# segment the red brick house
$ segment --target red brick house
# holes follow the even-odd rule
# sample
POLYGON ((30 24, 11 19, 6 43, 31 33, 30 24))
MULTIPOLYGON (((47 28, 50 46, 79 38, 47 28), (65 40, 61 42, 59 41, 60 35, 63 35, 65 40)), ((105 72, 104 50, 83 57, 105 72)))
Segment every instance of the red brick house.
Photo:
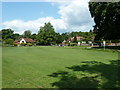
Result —
MULTIPOLYGON (((76 36, 78 42, 79 41, 83 39, 83 37, 81 36, 76 36)), ((74 39, 74 37, 71 37, 71 39, 70 37, 68 41, 73 41, 74 39)))

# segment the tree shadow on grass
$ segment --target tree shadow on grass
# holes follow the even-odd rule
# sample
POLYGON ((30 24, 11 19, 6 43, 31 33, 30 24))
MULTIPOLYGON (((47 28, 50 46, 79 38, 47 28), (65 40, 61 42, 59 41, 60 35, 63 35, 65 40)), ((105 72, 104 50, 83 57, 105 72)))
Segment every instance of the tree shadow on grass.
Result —
POLYGON ((59 81, 57 81, 53 83, 52 82, 52 86, 56 86, 60 88, 120 88, 120 60, 111 60, 109 61, 110 63, 108 64, 104 63, 95 61, 89 61, 81 62, 80 65, 73 65, 75 66, 65 67, 67 68, 73 71, 71 72, 73 73, 66 71, 60 71, 50 74, 52 75, 47 75, 51 77, 59 78, 59 81))

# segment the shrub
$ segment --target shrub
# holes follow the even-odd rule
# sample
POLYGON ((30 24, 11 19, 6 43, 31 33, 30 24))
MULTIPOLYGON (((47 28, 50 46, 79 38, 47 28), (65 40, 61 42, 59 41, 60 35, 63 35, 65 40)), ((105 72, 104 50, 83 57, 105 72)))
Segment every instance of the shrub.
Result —
POLYGON ((25 46, 27 44, 25 43, 21 43, 21 46, 25 46))
POLYGON ((77 43, 70 43, 70 46, 77 46, 77 43))
POLYGON ((17 46, 17 44, 14 44, 14 46, 17 46))
POLYGON ((11 39, 6 39, 5 42, 5 44, 9 45, 13 45, 13 41, 15 40, 11 39))
POLYGON ((120 41, 120 40, 111 40, 112 43, 119 43, 120 41))
POLYGON ((32 44, 31 43, 27 43, 27 46, 32 46, 32 44))

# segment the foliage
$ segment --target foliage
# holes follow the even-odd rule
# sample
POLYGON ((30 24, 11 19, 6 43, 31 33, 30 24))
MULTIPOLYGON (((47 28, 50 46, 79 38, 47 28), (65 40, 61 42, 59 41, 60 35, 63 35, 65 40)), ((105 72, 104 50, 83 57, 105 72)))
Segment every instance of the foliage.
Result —
POLYGON ((98 40, 102 39, 109 40, 120 39, 120 34, 119 30, 120 26, 120 8, 119 10, 120 5, 120 1, 118 2, 89 2, 89 8, 91 15, 94 19, 95 24, 94 29, 94 33, 95 31, 96 35, 95 39, 98 40))
POLYGON ((63 42, 64 40, 62 36, 62 35, 59 34, 61 33, 56 33, 55 38, 56 36, 56 43, 59 44, 63 42))
POLYGON ((22 46, 26 46, 28 44, 24 43, 19 44, 22 46))
POLYGON ((15 32, 11 29, 2 29, 0 32, 0 33, 2 36, 3 41, 7 39, 14 39, 12 40, 18 39, 22 36, 17 33, 14 34, 13 32, 15 32))
POLYGON ((120 43, 120 40, 118 40, 114 39, 116 40, 111 40, 112 43, 120 43))
POLYGON ((23 36, 26 38, 30 38, 31 36, 31 31, 30 30, 26 30, 26 32, 25 30, 23 36))
POLYGON ((92 31, 91 29, 89 32, 80 32, 82 31, 78 32, 72 32, 69 34, 69 38, 72 37, 80 36, 84 38, 81 40, 88 41, 93 41, 95 36, 95 35, 92 31))
POLYGON ((15 40, 18 40, 20 37, 21 36, 17 33, 13 34, 13 37, 11 37, 15 40))
POLYGON ((68 40, 70 36, 70 33, 66 32, 67 33, 62 33, 61 36, 62 36, 62 40, 68 40))
POLYGON ((44 23, 46 24, 42 27, 40 27, 40 31, 39 29, 37 40, 38 40, 38 44, 43 45, 50 45, 56 43, 56 37, 55 36, 56 34, 53 27, 49 21, 48 23, 44 23))
MULTIPOLYGON (((75 37, 76 38, 75 36, 79 36, 83 37, 83 40, 88 41, 92 41, 95 39, 93 38, 95 35, 92 31, 91 29, 90 32, 73 32, 69 33, 71 32, 67 32, 60 34, 61 33, 56 33, 53 26, 52 26, 50 22, 46 23, 45 24, 42 28, 41 26, 40 29, 38 33, 39 34, 30 34, 33 33, 29 30, 23 32, 25 33, 23 35, 19 35, 18 33, 13 34, 15 33, 13 33, 14 31, 10 29, 4 29, 0 31, 0 36, 1 34, 4 42, 6 39, 10 39, 17 40, 24 37, 27 38, 32 38, 32 39, 37 41, 36 43, 39 45, 53 45, 62 43, 64 40, 68 41, 71 37, 75 37)), ((76 40, 75 42, 77 42, 76 40)))
POLYGON ((77 46, 77 43, 70 43, 69 46, 77 46))
POLYGON ((14 46, 17 46, 17 44, 14 44, 14 46))
POLYGON ((27 43, 27 46, 32 46, 32 43, 27 43))
POLYGON ((37 33, 36 35, 35 33, 31 35, 31 38, 34 40, 38 39, 37 38, 37 33))
POLYGON ((12 39, 6 39, 5 42, 6 43, 4 44, 13 45, 14 40, 12 39))
POLYGON ((76 43, 77 43, 77 37, 75 35, 73 42, 76 43))
POLYGON ((12 39, 13 37, 13 33, 14 31, 10 29, 3 29, 1 30, 2 34, 2 39, 4 40, 8 39, 12 39))

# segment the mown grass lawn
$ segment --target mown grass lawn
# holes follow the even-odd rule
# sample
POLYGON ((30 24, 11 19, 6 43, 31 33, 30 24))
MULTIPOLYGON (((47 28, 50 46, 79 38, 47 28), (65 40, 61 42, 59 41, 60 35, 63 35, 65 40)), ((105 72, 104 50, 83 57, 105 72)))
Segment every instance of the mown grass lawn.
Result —
MULTIPOLYGON (((0 45, 0 90, 2 87, 2 47, 0 45)), ((0 44, 1 44, 1 43, 0 42, 0 44)))
POLYGON ((59 47, 51 47, 47 46, 49 47, 3 47, 2 72, 2 84, 3 88, 52 88, 56 87, 61 88, 82 88, 86 87, 91 88, 101 88, 105 87, 109 88, 114 87, 120 87, 119 83, 118 70, 118 61, 119 63, 118 56, 118 52, 98 50, 92 50, 80 48, 59 47))

